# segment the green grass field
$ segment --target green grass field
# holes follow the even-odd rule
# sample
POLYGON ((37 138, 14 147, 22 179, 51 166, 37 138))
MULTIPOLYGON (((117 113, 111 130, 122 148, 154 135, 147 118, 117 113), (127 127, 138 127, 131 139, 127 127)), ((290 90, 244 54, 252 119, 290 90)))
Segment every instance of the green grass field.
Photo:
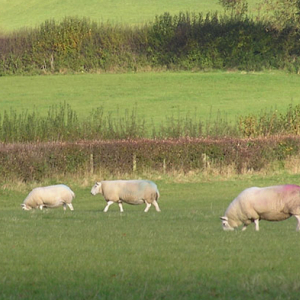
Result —
POLYGON ((103 107, 105 113, 110 113, 116 116, 118 110, 122 116, 127 109, 130 113, 135 106, 138 117, 148 122, 161 123, 166 117, 171 115, 185 117, 187 113, 205 121, 211 113, 214 118, 220 112, 229 119, 233 120, 239 115, 258 114, 262 111, 267 111, 277 109, 284 113, 290 104, 296 105, 300 103, 300 79, 298 75, 287 74, 282 72, 252 73, 246 74, 234 72, 182 73, 158 73, 68 75, 21 77, 0 77, 0 100, 1 112, 12 109, 18 111, 27 110, 31 111, 37 109, 40 113, 45 115, 51 106, 67 102, 77 113, 79 118, 86 118, 97 107, 103 107))
MULTIPOLYGON (((10 1, 0 0, 0 32, 8 32, 26 27, 34 27, 39 25, 49 19, 54 19, 58 21, 67 16, 87 17, 97 22, 107 22, 134 25, 144 24, 146 22, 153 21, 156 15, 160 15, 166 12, 173 14, 177 14, 182 11, 197 12, 205 13, 218 11, 223 13, 223 8, 219 5, 217 0, 196 0, 176 1, 166 0, 162 2, 157 0, 150 1, 144 0, 130 0, 126 1, 118 0, 92 0, 88 2, 81 0, 69 1, 65 0, 59 1, 53 0, 49 0, 45 2, 36 0, 25 1, 19 0, 10 1)), ((255 13, 255 7, 258 0, 249 0, 249 11, 255 13)))
MULTIPOLYGON (((152 208, 147 214, 143 213, 144 206, 124 206, 125 213, 120 214, 117 205, 111 207, 107 214, 102 212, 105 202, 101 196, 91 196, 90 189, 94 182, 89 178, 74 179, 63 178, 64 183, 70 185, 75 192, 74 212, 68 211, 64 213, 62 208, 27 212, 21 210, 20 205, 33 186, 38 184, 31 183, 21 184, 4 183, 0 189, 0 300, 35 299, 135 299, 262 299, 298 299, 300 290, 299 255, 300 233, 295 232, 296 222, 293 218, 279 223, 261 222, 259 232, 255 232, 253 224, 245 231, 223 232, 219 218, 236 195, 247 187, 289 183, 299 184, 299 175, 282 174, 270 177, 252 176, 201 179, 196 177, 192 179, 182 174, 179 179, 165 176, 156 180, 161 194, 160 205, 162 212, 158 213, 152 208)), ((202 119, 217 115, 218 110, 233 121, 238 115, 257 114, 263 110, 276 109, 284 112, 290 104, 300 104, 299 76, 280 72, 251 73, 245 74, 237 72, 178 73, 160 72, 162 73, 65 75, 24 77, 18 76, 0 77, 0 114, 11 109, 18 111, 35 109, 42 114, 46 114, 51 105, 70 104, 80 118, 85 118, 97 107, 103 106, 105 112, 115 115, 137 108, 138 117, 159 124, 167 116, 193 114, 202 119)), ((98 1, 40 1, 0 0, 0 31, 5 32, 38 25, 49 18, 59 20, 67 16, 84 16, 96 21, 134 25, 151 21, 157 15, 167 11, 174 14, 180 11, 203 12, 222 10, 216 1, 193 0, 185 1, 98 1)), ((250 0, 250 8, 253 12, 255 0, 250 0)), ((50 184, 58 183, 56 178, 52 178, 50 184)))
POLYGON ((171 178, 156 181, 161 192, 160 205, 162 212, 158 214, 152 207, 147 214, 143 212, 144 206, 134 206, 124 205, 124 214, 119 213, 117 205, 113 205, 105 215, 102 211, 106 203, 100 195, 90 196, 90 186, 83 187, 78 185, 71 186, 76 194, 74 205, 75 211, 63 212, 62 208, 27 212, 21 210, 20 205, 27 194, 26 187, 22 192, 5 189, 0 191, 0 248, 1 252, 0 265, 0 299, 255 299, 298 299, 300 290, 299 255, 300 235, 295 231, 296 221, 292 218, 282 222, 274 223, 261 221, 260 232, 255 232, 253 224, 245 231, 223 232, 219 218, 233 198, 244 188, 255 185, 262 186, 286 182, 299 183, 299 176, 279 175, 271 177, 246 177, 242 179, 186 183, 174 183, 171 178))

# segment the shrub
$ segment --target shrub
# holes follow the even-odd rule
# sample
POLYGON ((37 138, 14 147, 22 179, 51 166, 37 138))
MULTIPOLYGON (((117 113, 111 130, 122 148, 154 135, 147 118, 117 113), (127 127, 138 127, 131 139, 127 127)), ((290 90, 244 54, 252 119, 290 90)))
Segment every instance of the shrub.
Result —
POLYGON ((165 69, 203 70, 208 68, 227 69, 261 70, 263 68, 273 68, 286 69, 297 72, 299 68, 299 60, 294 58, 299 55, 299 33, 287 24, 284 28, 276 29, 272 24, 265 21, 256 21, 245 15, 220 16, 216 13, 208 15, 184 13, 172 16, 168 13, 157 16, 153 22, 136 27, 130 27, 123 25, 112 25, 108 23, 97 24, 85 18, 66 18, 60 22, 53 20, 47 20, 37 28, 22 30, 6 36, 2 35, 0 42, 0 75, 21 74, 33 74, 67 72, 94 72, 98 70, 113 72, 142 70, 146 68, 165 69))
POLYGON ((249 139, 178 139, 156 140, 141 139, 133 140, 97 141, 69 143, 62 143, 54 142, 48 143, 0 144, 0 159, 1 181, 15 180, 30 181, 39 181, 57 175, 75 175, 80 176, 93 173, 102 174, 108 173, 114 175, 150 172, 166 173, 176 171, 182 172, 197 171, 202 171, 210 167, 221 173, 224 168, 229 167, 233 168, 235 172, 239 174, 249 170, 260 171, 276 161, 282 161, 297 154, 300 147, 300 137, 270 137, 272 138, 249 139))

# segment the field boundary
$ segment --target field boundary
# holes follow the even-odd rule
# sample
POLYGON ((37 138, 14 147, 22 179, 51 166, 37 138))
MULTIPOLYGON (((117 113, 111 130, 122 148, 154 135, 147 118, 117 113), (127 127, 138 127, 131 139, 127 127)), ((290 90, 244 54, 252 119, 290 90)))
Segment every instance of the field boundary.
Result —
POLYGON ((235 139, 231 138, 215 139, 208 138, 204 139, 192 139, 188 138, 160 140, 140 139, 132 140, 94 141, 80 141, 72 143, 62 142, 0 144, 0 168, 2 176, 2 181, 14 180, 29 181, 39 181, 59 175, 72 175, 77 176, 99 174, 117 175, 122 174, 139 174, 145 172, 154 172, 164 174, 178 172, 187 173, 193 171, 210 171, 221 174, 229 168, 236 174, 242 174, 252 172, 258 172, 270 168, 277 164, 277 168, 284 168, 285 161, 298 155, 300 147, 300 136, 275 136, 266 138, 235 139))

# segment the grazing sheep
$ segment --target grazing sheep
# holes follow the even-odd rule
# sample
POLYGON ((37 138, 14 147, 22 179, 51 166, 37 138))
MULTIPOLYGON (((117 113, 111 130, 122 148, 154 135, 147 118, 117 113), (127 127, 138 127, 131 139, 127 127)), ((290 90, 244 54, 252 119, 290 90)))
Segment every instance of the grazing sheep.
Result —
POLYGON ((107 204, 103 212, 107 212, 110 205, 114 203, 118 203, 121 212, 123 212, 122 202, 129 204, 136 205, 145 203, 147 208, 143 211, 147 212, 151 206, 152 203, 157 211, 160 212, 160 209, 158 205, 157 201, 160 195, 156 185, 154 182, 147 180, 115 180, 113 181, 104 181, 98 182, 92 187, 91 192, 92 195, 95 195, 99 193, 103 195, 107 203, 107 204))
POLYGON ((273 186, 261 188, 255 187, 249 188, 240 193, 231 203, 225 212, 225 216, 221 217, 223 228, 225 230, 231 230, 243 224, 244 224, 242 231, 252 222, 254 222, 256 231, 259 231, 259 220, 276 221, 284 220, 292 216, 295 216, 297 220, 297 226, 296 231, 300 230, 300 186, 294 185, 281 185, 277 186, 273 186))
POLYGON ((71 202, 75 197, 74 192, 66 185, 61 184, 59 185, 55 185, 43 187, 39 187, 35 188, 30 192, 21 205, 23 210, 30 210, 33 208, 38 208, 43 209, 43 207, 47 207, 51 208, 58 207, 63 205, 65 211, 67 206, 73 211, 74 209, 71 202))

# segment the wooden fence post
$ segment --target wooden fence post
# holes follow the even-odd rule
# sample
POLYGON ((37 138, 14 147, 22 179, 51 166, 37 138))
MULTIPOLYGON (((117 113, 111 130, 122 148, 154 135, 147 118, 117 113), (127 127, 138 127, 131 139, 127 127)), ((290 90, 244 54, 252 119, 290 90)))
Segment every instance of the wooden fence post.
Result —
POLYGON ((165 175, 166 171, 166 160, 164 157, 163 162, 163 172, 165 175))
POLYGON ((94 172, 94 161, 93 154, 90 154, 90 173, 93 174, 94 172))
POLYGON ((133 157, 133 170, 132 168, 133 172, 136 172, 137 164, 136 159, 136 155, 134 152, 133 157))

